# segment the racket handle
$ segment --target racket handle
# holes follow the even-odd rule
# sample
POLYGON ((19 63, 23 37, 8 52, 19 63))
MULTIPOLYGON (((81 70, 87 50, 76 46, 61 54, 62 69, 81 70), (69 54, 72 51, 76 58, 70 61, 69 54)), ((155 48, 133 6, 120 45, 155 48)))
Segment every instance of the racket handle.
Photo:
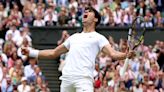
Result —
POLYGON ((128 67, 129 61, 129 60, 130 59, 126 58, 123 66, 120 70, 120 76, 123 77, 128 67))

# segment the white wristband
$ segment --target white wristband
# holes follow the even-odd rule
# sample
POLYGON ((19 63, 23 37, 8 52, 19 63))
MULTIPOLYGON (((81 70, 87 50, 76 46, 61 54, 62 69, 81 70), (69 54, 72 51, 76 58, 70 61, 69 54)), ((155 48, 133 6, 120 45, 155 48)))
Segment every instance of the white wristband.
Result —
POLYGON ((38 58, 39 52, 39 50, 29 49, 29 57, 36 58, 38 58))

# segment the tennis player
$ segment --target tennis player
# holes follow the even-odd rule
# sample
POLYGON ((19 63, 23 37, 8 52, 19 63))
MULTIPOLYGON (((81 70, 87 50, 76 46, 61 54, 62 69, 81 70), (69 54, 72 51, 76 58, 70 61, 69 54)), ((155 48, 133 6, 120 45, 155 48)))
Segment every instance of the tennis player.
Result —
POLYGON ((99 13, 93 8, 91 7, 89 7, 85 9, 83 16, 83 21, 82 19, 83 25, 83 31, 80 33, 76 33, 69 37, 65 42, 54 49, 44 50, 40 50, 32 49, 22 48, 22 53, 29 56, 29 57, 33 57, 41 59, 53 59, 59 56, 64 53, 68 52, 68 56, 66 58, 66 63, 62 71, 62 76, 59 78, 62 80, 60 88, 60 92, 92 92, 94 91, 93 84, 93 74, 95 67, 95 61, 97 54, 101 51, 108 55, 114 59, 118 60, 119 59, 125 59, 126 57, 130 57, 133 55, 133 51, 126 53, 119 52, 114 50, 111 46, 106 38, 102 35, 95 31, 96 26, 100 23, 101 17, 99 13))

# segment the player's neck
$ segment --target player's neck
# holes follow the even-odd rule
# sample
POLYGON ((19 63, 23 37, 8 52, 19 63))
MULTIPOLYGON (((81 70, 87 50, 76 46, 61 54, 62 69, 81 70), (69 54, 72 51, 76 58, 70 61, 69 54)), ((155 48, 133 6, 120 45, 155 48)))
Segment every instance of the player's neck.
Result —
POLYGON ((91 25, 87 26, 84 26, 83 28, 83 32, 86 33, 91 32, 95 32, 95 27, 91 25))

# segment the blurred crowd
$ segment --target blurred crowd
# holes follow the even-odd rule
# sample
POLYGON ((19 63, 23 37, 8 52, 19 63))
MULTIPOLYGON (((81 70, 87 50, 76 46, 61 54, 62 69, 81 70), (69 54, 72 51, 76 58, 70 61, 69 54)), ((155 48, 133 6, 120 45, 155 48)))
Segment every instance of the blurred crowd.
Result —
POLYGON ((39 66, 38 67, 37 59, 33 58, 30 58, 24 55, 22 55, 21 51, 21 47, 27 47, 30 49, 32 46, 31 42, 32 42, 29 31, 29 27, 27 26, 22 27, 18 30, 16 26, 11 26, 7 31, 4 39, 0 38, 0 92, 49 92, 48 84, 39 66))
MULTIPOLYGON (((49 92, 48 84, 45 79, 40 68, 37 64, 37 60, 33 58, 29 58, 21 54, 21 50, 20 47, 31 47, 32 40, 30 36, 29 27, 34 26, 40 27, 41 26, 82 26, 82 14, 85 8, 89 5, 94 7, 100 13, 102 17, 101 26, 127 26, 131 25, 132 21, 137 16, 143 16, 146 22, 146 27, 164 27, 164 0, 0 0, 0 31, 6 30, 4 39, 0 39, 0 84, 1 92, 22 92, 23 89, 26 92, 49 92)), ((120 76, 120 71, 124 64, 124 61, 116 61, 107 56, 102 53, 100 53, 96 60, 95 79, 95 92, 130 92, 128 91, 137 92, 164 92, 164 65, 162 61, 164 61, 164 42, 157 40, 155 44, 147 46, 143 44, 137 48, 137 53, 135 57, 130 60, 128 68, 123 76, 120 76)), ((122 39, 121 38, 119 43, 115 43, 112 37, 109 37, 109 41, 114 49, 121 51, 125 51, 127 47, 126 40, 122 39)), ((62 44, 63 41, 69 37, 68 31, 63 31, 62 38, 58 42, 58 44, 62 44)), ((65 55, 61 55, 60 62, 59 71, 61 71, 64 64, 64 60, 67 54, 63 54, 65 55)))
MULTIPOLYGON (((164 92, 164 46, 164 42, 162 41, 157 40, 154 44, 155 45, 144 45, 144 41, 139 47, 136 48, 136 56, 129 60, 128 66, 124 74, 121 74, 121 72, 125 64, 124 65, 125 61, 123 60, 119 60, 117 61, 112 59, 108 56, 102 53, 99 54, 96 61, 95 69, 94 73, 95 77, 95 92, 164 92)), ((123 39, 120 39, 119 43, 115 43, 112 37, 110 36, 108 37, 109 41, 113 48, 120 51, 125 52, 127 48, 127 41, 123 39)))
POLYGON ((82 24, 82 15, 85 8, 85 7, 90 6, 94 7, 101 14, 102 18, 101 24, 99 25, 110 26, 127 26, 131 24, 133 20, 136 16, 141 16, 145 18, 147 28, 148 27, 163 27, 164 23, 164 1, 162 0, 0 0, 0 29, 9 28, 12 26, 21 26, 25 25, 32 26, 81 26, 82 24))
MULTIPOLYGON (((124 60, 117 60, 119 61, 114 60, 108 56, 103 53, 100 53, 97 57, 95 66, 94 77, 94 84, 95 92, 164 92, 164 45, 164 41, 160 41, 158 40, 152 45, 144 45, 144 41, 139 47, 136 48, 136 56, 129 60, 128 66, 124 74, 120 74, 124 66, 124 60)), ((124 39, 120 39, 120 40, 117 44, 111 36, 108 37, 109 42, 114 49, 119 51, 124 52, 127 50, 127 41, 124 39)), ((65 61, 67 54, 66 52, 66 54, 62 54, 60 58, 60 64, 58 70, 61 72, 66 62, 65 61)), ((64 30, 61 38, 58 42, 58 45, 62 44, 69 36, 68 31, 64 30)))

